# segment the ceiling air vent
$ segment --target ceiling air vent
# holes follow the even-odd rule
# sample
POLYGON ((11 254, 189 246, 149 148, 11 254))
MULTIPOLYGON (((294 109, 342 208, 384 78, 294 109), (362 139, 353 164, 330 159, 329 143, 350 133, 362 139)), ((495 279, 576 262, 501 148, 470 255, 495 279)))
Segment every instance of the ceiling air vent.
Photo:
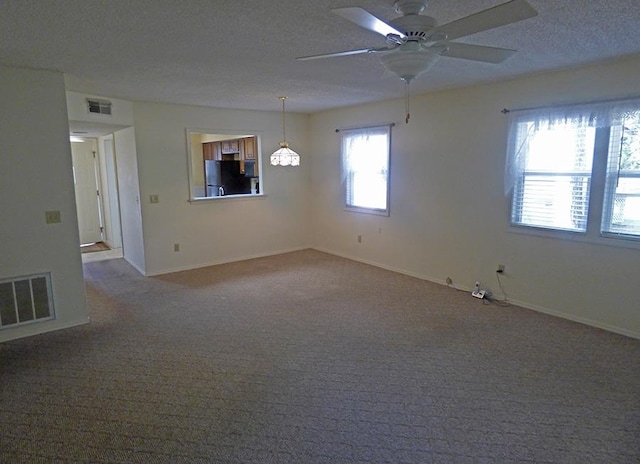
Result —
POLYGON ((91 99, 87 99, 88 110, 90 114, 91 113, 107 115, 112 115, 112 109, 111 111, 112 104, 110 101, 104 100, 91 99))

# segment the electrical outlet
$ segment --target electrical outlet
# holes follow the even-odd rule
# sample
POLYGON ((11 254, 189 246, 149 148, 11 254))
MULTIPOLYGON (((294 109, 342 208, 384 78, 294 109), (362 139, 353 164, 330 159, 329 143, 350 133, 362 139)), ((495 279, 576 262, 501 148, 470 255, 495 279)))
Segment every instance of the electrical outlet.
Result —
POLYGON ((362 243, 362 236, 360 235, 357 236, 357 241, 358 243, 362 243))
POLYGON ((505 271, 505 265, 503 264, 498 264, 496 273, 497 272, 500 273, 504 273, 505 271))
POLYGON ((155 203, 159 203, 159 195, 155 194, 151 194, 153 195, 150 195, 150 203, 154 204, 155 203))
POLYGON ((180 245, 179 243, 175 243, 174 246, 174 252, 179 252, 180 250, 180 245))

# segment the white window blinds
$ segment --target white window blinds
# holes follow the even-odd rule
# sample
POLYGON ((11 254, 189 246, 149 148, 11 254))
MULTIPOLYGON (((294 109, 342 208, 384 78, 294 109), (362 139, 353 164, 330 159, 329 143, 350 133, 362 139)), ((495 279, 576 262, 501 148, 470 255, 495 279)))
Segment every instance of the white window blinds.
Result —
POLYGON ((591 128, 577 128, 570 124, 553 124, 528 122, 522 123, 526 131, 523 164, 513 196, 512 223, 516 224, 575 231, 586 231, 595 131, 591 128))
POLYGON ((607 164, 603 212, 601 232, 605 235, 640 236, 640 112, 633 115, 629 115, 623 120, 621 125, 611 126, 608 163, 607 164))
POLYGON ((567 106, 563 108, 545 108, 515 112, 510 115, 508 149, 505 171, 505 194, 511 194, 511 225, 586 233, 589 225, 590 205, 593 187, 599 189, 596 198, 603 198, 603 204, 594 206, 596 215, 601 213, 601 235, 640 237, 640 99, 567 106), (605 174, 593 169, 594 165, 607 166, 605 174), (610 144, 602 143, 597 141, 608 136, 610 144), (597 178, 593 178, 594 172, 599 173, 597 178))

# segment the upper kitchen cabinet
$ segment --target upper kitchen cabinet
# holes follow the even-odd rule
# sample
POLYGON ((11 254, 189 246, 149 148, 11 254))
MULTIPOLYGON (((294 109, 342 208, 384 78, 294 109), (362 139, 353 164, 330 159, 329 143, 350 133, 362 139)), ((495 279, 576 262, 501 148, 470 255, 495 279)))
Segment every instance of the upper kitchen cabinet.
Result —
POLYGON ((203 157, 204 160, 221 160, 221 146, 220 142, 205 142, 207 143, 202 143, 203 157))
POLYGON ((236 139, 234 140, 224 140, 220 142, 221 148, 221 153, 224 154, 236 154, 240 153, 239 145, 241 141, 241 140, 236 139))
POLYGON ((242 144, 243 152, 243 160, 256 160, 257 148, 256 137, 248 137, 241 140, 242 144))
POLYGON ((206 142, 202 143, 203 157, 204 160, 221 160, 224 154, 226 159, 229 155, 233 155, 235 160, 249 160, 254 161, 257 157, 257 138, 254 136, 230 140, 225 140, 213 142, 206 142))

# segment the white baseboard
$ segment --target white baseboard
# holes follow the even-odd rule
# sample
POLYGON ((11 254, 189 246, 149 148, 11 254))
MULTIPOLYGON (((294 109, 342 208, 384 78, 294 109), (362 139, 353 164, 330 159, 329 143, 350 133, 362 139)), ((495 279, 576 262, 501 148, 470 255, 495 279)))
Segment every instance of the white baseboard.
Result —
POLYGON ((298 247, 249 255, 245 255, 221 260, 212 261, 190 265, 168 268, 146 274, 142 274, 149 277, 172 273, 196 269, 223 264, 259 258, 293 252, 311 248, 310 246, 304 246, 298 247))
POLYGON ((136 264, 129 259, 125 256, 123 256, 123 259, 137 271, 142 275, 145 276, 147 276, 146 272, 136 264))
MULTIPOLYGON (((636 339, 640 339, 640 333, 578 316, 539 306, 523 301, 510 299, 509 302, 516 306, 579 323, 636 339)), ((314 247, 313 249, 330 254, 377 267, 438 284, 447 285, 446 281, 387 265, 337 252, 327 249, 314 247)), ((448 286, 458 290, 467 291, 471 294, 473 289, 469 287, 453 285, 448 286)))
POLYGON ((586 325, 640 340, 640 333, 639 333, 586 318, 542 307, 518 300, 508 300, 514 305, 538 312, 586 325))
POLYGON ((37 322, 32 324, 19 326, 14 329, 10 328, 4 328, 0 334, 0 343, 27 337, 70 328, 90 323, 89 318, 62 324, 55 324, 55 320, 49 321, 37 322))

